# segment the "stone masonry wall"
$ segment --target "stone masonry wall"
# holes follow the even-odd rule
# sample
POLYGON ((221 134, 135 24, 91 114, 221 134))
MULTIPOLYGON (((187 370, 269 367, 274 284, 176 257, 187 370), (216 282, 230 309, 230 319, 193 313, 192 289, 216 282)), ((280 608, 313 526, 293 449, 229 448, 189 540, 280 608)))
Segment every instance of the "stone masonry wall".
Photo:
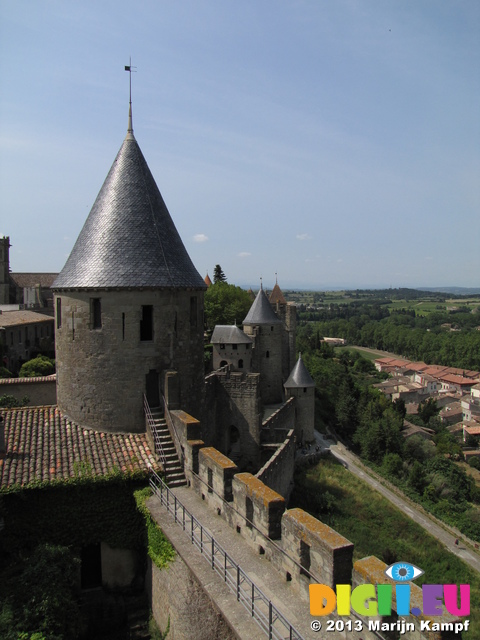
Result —
POLYGON ((57 403, 56 394, 56 377, 55 374, 51 376, 32 378, 9 378, 0 380, 0 395, 11 395, 21 401, 25 396, 29 398, 26 406, 37 406, 54 405, 57 403))
MULTIPOLYGON (((453 640, 459 636, 451 631, 427 632, 420 632, 419 620, 429 620, 436 623, 452 623, 459 622, 460 618, 455 617, 445 611, 443 615, 432 618, 421 615, 417 617, 399 617, 396 612, 397 606, 395 588, 396 582, 385 576, 386 564, 373 555, 355 562, 352 575, 352 589, 361 584, 392 584, 392 615, 387 617, 371 617, 359 616, 363 621, 367 639, 375 640, 374 634, 368 632, 368 620, 378 620, 382 622, 395 622, 402 619, 406 622, 416 621, 414 632, 409 632, 408 637, 412 640, 453 640)), ((422 588, 410 582, 410 606, 422 610, 423 606, 422 588)))
POLYGON ((270 488, 278 493, 288 500, 293 486, 293 479, 295 463, 296 442, 293 429, 291 429, 283 443, 278 447, 276 451, 262 468, 255 476, 270 488))
POLYGON ((288 431, 295 428, 295 401, 293 398, 289 398, 282 406, 269 416, 262 424, 262 429, 261 436, 262 442, 275 443, 283 442, 288 431))
POLYGON ((171 370, 178 371, 179 389, 179 405, 188 412, 195 413, 203 406, 203 292, 177 290, 107 291, 57 291, 56 300, 61 300, 61 315, 56 321, 62 325, 56 332, 57 393, 59 409, 78 424, 105 431, 134 432, 144 430, 143 394, 147 392, 147 375, 154 392, 162 386, 165 372, 171 370), (142 307, 153 307, 153 335, 151 340, 141 340, 142 307), (91 304, 93 298, 101 299, 101 327, 94 329, 91 304), (191 317, 191 297, 198 299, 196 318, 191 317))
POLYGON ((230 441, 232 427, 238 431, 240 439, 240 459, 234 461, 242 468, 257 471, 260 466, 260 446, 261 400, 259 390, 259 374, 244 374, 236 372, 223 371, 216 374, 215 413, 215 423, 217 427, 215 440, 217 448, 225 454, 229 455, 232 445, 230 441))
MULTIPOLYGON (((186 474, 193 489, 215 513, 228 523, 236 532, 252 546, 253 551, 272 564, 278 570, 278 579, 288 582, 303 601, 309 602, 309 586, 316 583, 325 584, 334 589, 337 584, 351 585, 352 590, 360 584, 377 584, 394 583, 385 576, 386 565, 377 558, 372 557, 357 561, 353 568, 353 544, 328 526, 301 509, 296 508, 285 511, 285 501, 282 496, 268 487, 259 479, 248 473, 235 473, 236 467, 228 458, 199 440, 191 440, 185 443, 186 474), (198 478, 190 465, 195 463, 196 458, 198 466, 198 478)), ((404 637, 409 640, 453 640, 452 631, 434 632, 420 632, 418 624, 415 631, 407 630, 404 637)), ((363 618, 363 632, 365 640, 378 640, 379 636, 392 640, 396 637, 393 631, 377 633, 368 629, 368 622, 374 618, 363 618)), ((421 589, 410 582, 412 594, 411 601, 413 606, 422 607, 421 589)), ((395 611, 397 601, 392 597, 392 615, 387 618, 382 618, 381 622, 395 622, 398 618, 395 611)), ((436 617, 435 622, 455 622, 455 618, 447 614, 436 617)), ((159 594, 160 601, 168 596, 159 594)), ((404 622, 411 622, 414 618, 409 618, 404 622)), ((334 619, 338 614, 332 613, 334 619)))
POLYGON ((148 558, 148 567, 146 583, 152 608, 152 615, 164 634, 168 628, 167 640, 211 640, 215 638, 221 638, 225 640, 234 640, 238 637, 227 625, 217 611, 202 585, 179 554, 165 569, 159 569, 148 558))

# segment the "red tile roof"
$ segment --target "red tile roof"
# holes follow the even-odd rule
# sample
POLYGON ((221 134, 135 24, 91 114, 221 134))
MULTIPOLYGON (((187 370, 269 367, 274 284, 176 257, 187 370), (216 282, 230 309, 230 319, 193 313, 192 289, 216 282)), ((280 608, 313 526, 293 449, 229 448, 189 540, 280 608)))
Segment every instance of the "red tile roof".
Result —
POLYGON ((147 472, 149 465, 157 470, 159 466, 144 433, 136 434, 98 432, 81 427, 67 419, 56 406, 42 406, 3 410, 5 429, 6 453, 5 458, 0 461, 0 490, 16 485, 28 485, 34 482, 47 482, 82 476, 82 471, 98 476, 105 475, 116 470, 126 473, 147 472))

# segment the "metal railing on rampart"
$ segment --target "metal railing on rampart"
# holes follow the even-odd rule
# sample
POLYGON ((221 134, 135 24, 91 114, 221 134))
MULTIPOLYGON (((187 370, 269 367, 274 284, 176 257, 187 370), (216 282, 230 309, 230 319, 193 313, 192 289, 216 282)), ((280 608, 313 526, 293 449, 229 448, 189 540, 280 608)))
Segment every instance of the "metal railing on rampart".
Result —
POLYGON ((184 531, 188 533, 192 544, 195 545, 214 571, 222 578, 231 591, 235 594, 237 601, 241 603, 265 634, 269 640, 304 640, 303 636, 296 630, 266 596, 214 538, 188 510, 155 472, 151 470, 150 479, 150 486, 168 512, 173 515, 175 521, 184 531))
POLYGON ((160 393, 164 409, 164 413, 166 421, 166 423, 173 441, 180 462, 183 468, 184 466, 184 455, 183 450, 179 436, 170 412, 167 401, 165 397, 161 391, 160 393))
POLYGON ((154 443, 155 447, 155 453, 159 456, 162 467, 165 473, 166 467, 166 457, 162 445, 160 438, 158 438, 157 433, 155 422, 149 404, 144 393, 143 399, 144 403, 144 408, 147 430, 154 443))

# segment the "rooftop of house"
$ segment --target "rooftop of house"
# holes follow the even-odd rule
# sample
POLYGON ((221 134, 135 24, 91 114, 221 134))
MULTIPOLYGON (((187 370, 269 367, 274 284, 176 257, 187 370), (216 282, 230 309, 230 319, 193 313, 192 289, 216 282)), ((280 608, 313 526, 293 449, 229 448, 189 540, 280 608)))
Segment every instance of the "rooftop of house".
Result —
POLYGON ((56 373, 46 376, 23 377, 0 378, 0 393, 2 385, 34 385, 40 383, 56 383, 56 373))
POLYGON ((50 288, 58 274, 59 273, 10 273, 10 278, 18 288, 30 288, 38 285, 42 288, 50 288))
POLYGON ((54 319, 50 316, 42 313, 38 313, 34 311, 26 310, 18 310, 16 311, 3 311, 0 315, 0 327, 7 328, 23 325, 42 323, 48 322, 53 323, 54 319))
POLYGON ((476 423, 468 422, 470 423, 463 423, 463 430, 470 435, 475 435, 480 436, 480 424, 476 423))
POLYGON ((104 476, 117 470, 124 473, 147 472, 150 467, 157 469, 159 465, 147 441, 145 433, 134 434, 128 433, 110 433, 98 432, 81 427, 67 419, 56 406, 41 406, 2 410, 4 420, 6 452, 4 458, 0 460, 0 491, 16 486, 25 486, 40 482, 49 482, 81 477, 83 475, 104 476))
POLYGON ((460 402, 459 401, 455 401, 443 407, 439 413, 440 416, 445 416, 462 414, 462 406, 460 402))
POLYGON ((240 329, 235 325, 217 325, 214 329, 211 340, 211 344, 251 344, 253 340, 240 329))
POLYGON ((460 386, 472 386, 475 381, 470 378, 467 378, 463 376, 451 374, 449 374, 438 376, 441 381, 460 386))

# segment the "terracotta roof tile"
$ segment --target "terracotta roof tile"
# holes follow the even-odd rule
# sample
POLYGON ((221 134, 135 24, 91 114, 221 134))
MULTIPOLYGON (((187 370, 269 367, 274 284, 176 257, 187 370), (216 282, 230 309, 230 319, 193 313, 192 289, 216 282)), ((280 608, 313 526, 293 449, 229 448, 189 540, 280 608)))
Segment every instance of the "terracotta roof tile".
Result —
POLYGON ((16 485, 27 485, 34 482, 59 480, 78 477, 83 470, 97 476, 105 475, 117 469, 125 473, 130 473, 147 471, 148 467, 159 468, 158 463, 144 433, 137 434, 97 432, 80 427, 66 418, 56 406, 44 406, 10 409, 2 411, 5 423, 6 456, 0 463, 0 485, 2 489, 16 485))

